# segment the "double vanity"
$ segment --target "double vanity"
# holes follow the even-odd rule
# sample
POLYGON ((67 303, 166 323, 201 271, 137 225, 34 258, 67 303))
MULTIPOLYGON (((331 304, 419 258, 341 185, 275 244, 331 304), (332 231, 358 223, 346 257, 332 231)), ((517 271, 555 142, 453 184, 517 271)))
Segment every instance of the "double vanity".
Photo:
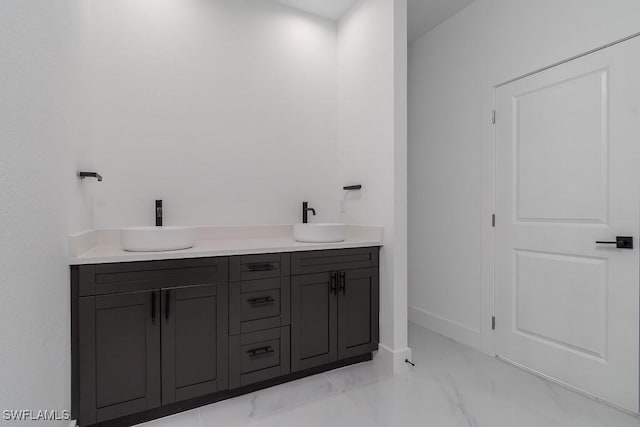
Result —
MULTIPOLYGON (((349 364, 370 360, 378 346, 379 276, 379 250, 382 243, 382 230, 377 227, 344 226, 344 241, 319 243, 299 242, 294 239, 295 226, 265 226, 261 227, 206 227, 190 229, 193 245, 181 244, 189 249, 158 252, 133 252, 122 249, 127 245, 162 244, 162 237, 132 236, 118 230, 94 231, 71 237, 72 359, 72 411, 80 426, 95 425, 131 425, 349 364)), ((308 241, 331 232, 319 227, 304 227, 308 241)), ((185 236, 174 237, 166 241, 179 242, 185 236)))

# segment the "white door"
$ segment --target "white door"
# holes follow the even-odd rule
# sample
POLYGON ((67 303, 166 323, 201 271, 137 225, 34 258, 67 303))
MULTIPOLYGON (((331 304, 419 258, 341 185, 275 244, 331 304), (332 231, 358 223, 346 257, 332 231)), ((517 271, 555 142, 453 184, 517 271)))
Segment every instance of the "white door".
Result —
POLYGON ((639 327, 640 147, 640 41, 639 37, 497 88, 496 162, 495 297, 495 348, 498 356, 631 411, 638 412, 639 396, 639 327), (613 245, 595 243, 616 240, 616 236, 633 236, 634 249, 620 249, 613 245))

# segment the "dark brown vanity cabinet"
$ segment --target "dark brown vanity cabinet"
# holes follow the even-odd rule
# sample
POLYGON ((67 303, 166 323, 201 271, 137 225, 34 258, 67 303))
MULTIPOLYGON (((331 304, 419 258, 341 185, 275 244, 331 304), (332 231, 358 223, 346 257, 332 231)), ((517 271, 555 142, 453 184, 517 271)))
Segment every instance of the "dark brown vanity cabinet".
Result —
POLYGON ((72 305, 77 311, 72 317, 74 388, 74 412, 84 426, 146 411, 176 402, 210 394, 228 388, 228 309, 227 258, 192 260, 79 266, 72 268, 72 305))
POLYGON ((72 415, 81 425, 130 425, 322 371, 371 359, 371 352, 377 350, 379 298, 378 279, 378 247, 188 259, 72 266, 72 415))
POLYGON ((292 344, 291 367, 292 371, 304 370, 354 356, 372 352, 378 349, 379 328, 378 321, 379 307, 378 248, 352 249, 293 253, 292 258, 292 274, 301 273, 291 278, 292 314, 292 344))

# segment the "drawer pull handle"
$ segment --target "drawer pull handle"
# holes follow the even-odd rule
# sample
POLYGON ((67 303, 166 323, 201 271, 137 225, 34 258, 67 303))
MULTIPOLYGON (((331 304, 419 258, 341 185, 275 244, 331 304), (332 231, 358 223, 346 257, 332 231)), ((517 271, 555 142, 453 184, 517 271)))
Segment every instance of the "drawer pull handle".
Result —
POLYGON ((275 269, 274 265, 270 263, 258 263, 256 264, 247 264, 247 269, 252 272, 259 271, 270 271, 275 269))
POLYGON ((275 303, 275 299, 270 296, 266 296, 268 297, 252 298, 247 300, 249 304, 253 306, 258 305, 271 304, 275 303))
POLYGON ((339 277, 339 290, 342 291, 343 295, 346 295, 346 273, 344 272, 340 272, 339 277))
POLYGON ((259 348, 256 349, 248 350, 247 353, 249 357, 253 357, 266 354, 273 353, 274 351, 272 347, 270 346, 267 346, 259 348))

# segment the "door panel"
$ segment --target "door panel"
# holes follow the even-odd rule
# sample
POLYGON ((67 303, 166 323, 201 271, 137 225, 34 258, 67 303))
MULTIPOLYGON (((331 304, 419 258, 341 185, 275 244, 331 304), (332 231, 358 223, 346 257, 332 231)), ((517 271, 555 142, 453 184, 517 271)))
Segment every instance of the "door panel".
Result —
POLYGON ((146 338, 147 329, 146 318, 148 314, 144 300, 145 294, 135 296, 142 301, 129 301, 137 304, 119 307, 111 305, 98 308, 96 315, 96 346, 97 404, 99 408, 137 399, 144 398, 146 394, 146 338))
POLYGON ((216 364, 217 360, 217 345, 215 296, 209 297, 175 300, 175 343, 176 389, 217 378, 216 364), (200 337, 206 339, 194 339, 196 334, 200 337))
POLYGON ((546 375, 631 411, 638 412, 639 282, 640 265, 637 248, 630 250, 595 243, 609 241, 620 235, 640 237, 640 99, 640 83, 637 78, 640 73, 640 38, 629 41, 536 74, 499 88, 496 93, 498 123, 496 127, 496 213, 498 220, 495 233, 496 353, 501 357, 546 375))
POLYGON ((378 286, 377 269, 367 268, 365 269, 351 270, 340 272, 340 282, 338 296, 338 355, 340 359, 367 353, 378 349, 378 286))
POLYGON ((226 293, 227 285, 207 285, 203 286, 162 290, 162 308, 161 312, 163 324, 162 335, 162 404, 166 404, 216 392, 227 388, 227 326, 226 293))
POLYGON ((598 357, 604 361, 606 346, 606 306, 607 264, 604 260, 573 256, 540 253, 516 250, 515 255, 516 274, 515 289, 516 299, 515 312, 516 332, 563 347, 568 350, 598 357))
POLYGON ((515 155, 517 220, 534 222, 553 221, 569 223, 582 223, 586 222, 605 223, 607 219, 608 174, 607 167, 608 135, 607 131, 608 89, 609 70, 600 69, 589 73, 555 81, 548 85, 514 96, 512 107, 514 111, 513 130, 515 155))
POLYGON ((127 415, 160 406, 160 323, 158 314, 159 302, 158 292, 138 292, 123 294, 81 298, 79 306, 80 340, 82 344, 79 350, 82 388, 88 391, 80 396, 81 418, 83 424, 89 424, 127 415))
POLYGON ((300 323, 301 329, 310 333, 302 333, 299 338, 301 345, 301 358, 306 359, 321 354, 328 353, 331 347, 330 342, 330 336, 333 335, 326 318, 329 314, 330 301, 333 297, 327 293, 327 287, 325 282, 318 282, 316 283, 310 283, 305 285, 300 295, 301 312, 300 319, 300 323))
POLYGON ((291 366, 291 371, 297 371, 328 363, 337 360, 337 298, 335 293, 332 289, 332 273, 312 274, 291 277, 291 309, 292 313, 291 338, 292 349, 291 366))

